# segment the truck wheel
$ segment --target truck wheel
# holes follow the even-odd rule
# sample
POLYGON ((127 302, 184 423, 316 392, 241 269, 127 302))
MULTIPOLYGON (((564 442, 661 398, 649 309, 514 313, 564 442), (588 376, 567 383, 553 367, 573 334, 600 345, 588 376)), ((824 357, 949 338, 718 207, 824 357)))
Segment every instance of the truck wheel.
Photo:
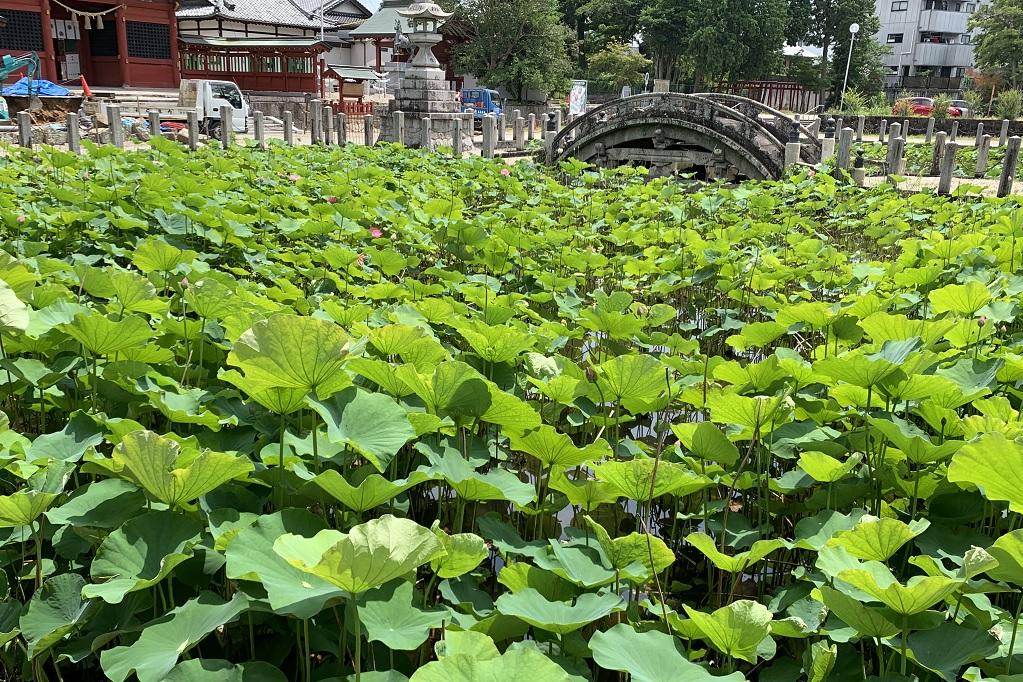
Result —
POLYGON ((219 121, 209 121, 207 124, 207 132, 208 136, 212 139, 219 140, 221 139, 221 125, 219 121))

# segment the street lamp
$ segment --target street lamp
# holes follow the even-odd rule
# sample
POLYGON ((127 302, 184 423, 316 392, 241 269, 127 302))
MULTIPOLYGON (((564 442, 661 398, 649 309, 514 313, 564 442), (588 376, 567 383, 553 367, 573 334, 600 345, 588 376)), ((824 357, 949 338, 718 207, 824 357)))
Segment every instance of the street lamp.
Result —
POLYGON ((844 97, 848 83, 848 79, 855 38, 860 29, 860 25, 857 22, 850 25, 849 30, 851 37, 849 50, 845 72, 843 87, 840 99, 840 111, 844 106, 844 97))

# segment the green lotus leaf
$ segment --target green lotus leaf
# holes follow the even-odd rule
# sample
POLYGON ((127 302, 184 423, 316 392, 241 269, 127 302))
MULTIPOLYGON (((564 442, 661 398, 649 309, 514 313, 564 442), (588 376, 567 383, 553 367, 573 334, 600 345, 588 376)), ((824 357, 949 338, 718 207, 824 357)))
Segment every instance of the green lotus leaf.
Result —
POLYGON ((1009 582, 1023 586, 1023 530, 1016 530, 1001 535, 986 551, 997 561, 997 565, 986 569, 987 574, 994 579, 1009 582))
POLYGON ((407 412, 392 397, 379 393, 371 393, 352 387, 323 400, 309 398, 308 403, 324 420, 328 429, 328 437, 332 443, 350 447, 371 462, 381 472, 385 471, 395 455, 416 433, 407 416, 407 412))
POLYGON ((689 660, 680 641, 671 635, 654 630, 639 632, 632 626, 622 623, 604 631, 594 633, 589 642, 594 662, 604 669, 628 673, 634 682, 711 682, 718 680, 729 682, 742 682, 746 679, 739 671, 725 676, 716 677, 707 670, 689 660))
POLYGON ((179 265, 188 263, 199 255, 193 251, 180 249, 169 244, 161 238, 155 237, 150 237, 138 243, 132 254, 132 261, 143 273, 158 272, 169 272, 175 270, 179 265))
POLYGON ((844 478, 860 464, 862 458, 859 453, 854 453, 844 462, 838 460, 823 452, 801 452, 798 462, 800 468, 816 481, 827 483, 834 483, 844 478))
POLYGON ((213 279, 200 279, 186 288, 183 297, 190 308, 203 320, 221 319, 233 312, 235 308, 233 301, 233 291, 226 286, 213 279))
POLYGON ((992 300, 992 296, 986 286, 978 281, 973 280, 963 284, 951 284, 931 291, 928 296, 934 313, 952 312, 966 316, 972 316, 992 300))
POLYGON ((165 678, 165 682, 287 682, 287 677, 280 670, 268 663, 260 661, 254 661, 238 664, 233 664, 226 660, 214 659, 193 659, 182 662, 175 666, 165 678))
POLYGON ((432 532, 410 520, 387 515, 353 527, 348 534, 329 529, 320 531, 312 539, 289 533, 278 538, 274 543, 273 551, 297 568, 320 578, 351 594, 359 594, 410 572, 442 554, 445 550, 432 532))
POLYGON ((826 682, 834 667, 838 656, 838 647, 823 640, 814 643, 804 651, 803 660, 803 668, 807 675, 807 682, 826 682))
POLYGON ((154 332, 144 319, 134 316, 125 316, 115 322, 96 312, 76 314, 73 321, 60 326, 65 332, 80 343, 93 355, 109 355, 147 344, 154 332))
POLYGON ((78 488, 63 505, 49 509, 45 514, 49 522, 58 526, 69 525, 77 527, 93 527, 108 530, 117 528, 145 507, 146 499, 144 492, 131 482, 121 479, 102 479, 78 488))
POLYGON ((90 567, 90 576, 100 584, 86 585, 82 592, 84 598, 98 597, 111 604, 118 604, 130 592, 150 587, 160 582, 179 564, 192 556, 192 548, 200 542, 203 525, 197 518, 168 511, 155 511, 133 518, 103 540, 90 567))
POLYGON ((29 309, 18 297, 6 281, 0 279, 0 332, 24 331, 28 329, 30 320, 29 309))
POLYGON ((684 605, 685 610, 700 631, 701 637, 724 654, 756 664, 758 647, 763 639, 769 636, 769 625, 772 619, 772 613, 763 605, 749 600, 740 600, 719 609, 710 614, 704 613, 684 605))
POLYGON ((191 501, 214 490, 228 481, 246 476, 254 469, 249 459, 208 450, 196 456, 192 453, 182 453, 178 442, 149 431, 134 431, 125 435, 109 459, 96 457, 88 460, 94 465, 112 475, 129 480, 145 490, 153 499, 164 503, 173 508, 188 508, 191 501))
POLYGON ((591 512, 602 504, 614 503, 622 494, 617 487, 610 483, 604 481, 589 479, 570 479, 561 471, 554 471, 549 478, 549 488, 565 495, 569 504, 580 508, 585 512, 591 512))
POLYGON ((1009 440, 1002 433, 992 432, 982 436, 977 440, 966 444, 954 455, 948 467, 947 477, 950 482, 977 487, 988 500, 1008 501, 1010 510, 1019 513, 1023 513, 1023 445, 1013 440, 1009 440))
POLYGON ((718 393, 708 397, 707 403, 712 419, 716 423, 736 425, 742 427, 741 440, 750 440, 754 433, 764 434, 788 421, 783 405, 785 401, 785 396, 763 397, 751 397, 730 393, 718 393))
POLYGON ((617 571, 622 571, 634 564, 641 564, 645 569, 648 576, 662 571, 674 562, 675 555, 663 540, 650 534, 634 532, 626 536, 611 538, 606 529, 588 516, 583 517, 592 531, 612 568, 617 571))
POLYGON ((676 463, 663 461, 659 462, 653 459, 634 459, 626 461, 606 461, 592 468, 598 479, 613 485, 622 496, 635 500, 646 500, 668 494, 683 497, 710 486, 712 482, 706 477, 695 473, 676 463))
POLYGON ((249 608, 249 599, 239 592, 227 602, 211 592, 204 592, 197 597, 169 611, 167 616, 144 628, 138 639, 129 646, 119 646, 103 651, 100 657, 101 666, 107 677, 114 682, 124 682, 134 672, 140 682, 163 682, 174 668, 179 657, 220 627, 230 623, 249 608))
POLYGON ((399 366, 396 371, 397 375, 424 403, 428 411, 442 417, 481 417, 490 407, 490 391, 485 381, 476 370, 464 363, 456 361, 446 361, 436 365, 431 375, 420 373, 414 365, 410 364, 399 366))
POLYGON ((510 647, 504 654, 500 654, 489 638, 479 633, 449 633, 446 642, 450 644, 457 634, 469 635, 485 639, 490 645, 485 648, 481 646, 474 650, 467 647, 456 649, 451 653, 444 655, 420 668, 410 678, 411 682, 536 682, 540 680, 547 682, 575 682, 575 678, 568 673, 559 665, 542 654, 535 647, 523 646, 510 647))
POLYGON ((818 597, 831 612, 849 626, 853 628, 862 637, 890 637, 900 632, 902 627, 902 619, 901 615, 886 607, 867 606, 855 599, 837 590, 825 585, 817 588, 818 597))
POLYGON ((962 587, 962 581, 942 576, 914 576, 904 585, 897 580, 884 565, 876 562, 867 562, 876 570, 854 569, 841 570, 836 578, 867 594, 874 599, 883 603, 895 612, 902 615, 913 615, 924 611, 937 602, 944 599, 962 587))
POLYGON ((494 468, 485 474, 478 473, 455 449, 447 448, 443 454, 431 453, 429 457, 432 466, 419 470, 431 477, 444 479, 461 498, 470 501, 507 500, 523 508, 535 499, 536 492, 533 486, 523 481, 507 469, 494 468))
POLYGON ((267 386, 266 384, 251 380, 235 370, 221 370, 218 374, 218 378, 237 387, 255 401, 275 414, 282 415, 292 414, 305 407, 308 389, 302 388, 267 386))
POLYGON ((258 583, 266 593, 266 599, 275 613, 307 619, 321 611, 327 603, 343 598, 346 594, 327 581, 293 566, 272 550, 276 539, 287 534, 294 534, 309 538, 324 529, 324 521, 304 510, 288 509, 273 514, 260 516, 254 524, 240 530, 226 546, 226 575, 229 579, 258 583))
POLYGON ((778 549, 787 547, 787 543, 783 540, 777 538, 755 541, 749 550, 732 555, 727 555, 719 551, 715 545, 715 541, 707 534, 699 532, 687 536, 685 540, 698 549, 702 553, 719 569, 731 573, 739 573, 756 564, 778 549))
POLYGON ((852 556, 864 560, 885 561, 895 554, 902 546, 925 531, 930 527, 930 522, 924 519, 914 520, 909 525, 896 519, 863 516, 854 528, 836 533, 826 546, 841 546, 852 556))
POLYGON ((340 327, 324 320, 289 314, 277 314, 265 320, 259 321, 241 335, 227 359, 228 364, 238 367, 253 386, 302 389, 324 398, 350 385, 351 381, 342 369, 351 349, 351 340, 340 327))
POLYGON ((510 325, 489 325, 479 320, 474 320, 468 323, 457 325, 456 329, 480 358, 491 363, 503 363, 512 361, 524 352, 530 349, 536 344, 537 340, 532 334, 520 330, 510 325))
POLYGON ((603 401, 619 404, 634 414, 646 413, 655 410, 669 387, 666 375, 666 369, 660 361, 649 355, 620 355, 594 367, 597 378, 596 384, 603 401))
POLYGON ((386 361, 367 357, 351 358, 346 365, 346 369, 376 384, 387 393, 396 397, 402 397, 413 392, 397 374, 397 368, 386 361))
POLYGON ((424 610, 413 605, 413 585, 406 581, 395 581, 364 593, 360 598, 358 605, 359 619, 369 641, 380 641, 391 650, 413 651, 420 647, 430 635, 431 630, 442 626, 445 620, 450 619, 450 613, 445 609, 424 610))
POLYGON ((726 466, 735 464, 739 458, 738 448, 724 434, 720 429, 710 422, 704 422, 694 423, 690 422, 671 426, 673 432, 685 448, 701 459, 717 462, 726 466))
POLYGON ((19 621, 24 610, 23 605, 18 600, 7 600, 0 603, 0 646, 7 644, 21 633, 19 621))
POLYGON ((414 471, 406 478, 391 482, 379 474, 372 473, 364 477, 357 485, 353 485, 336 470, 330 469, 319 474, 310 480, 307 485, 312 485, 327 493, 333 498, 353 511, 364 512, 386 503, 407 490, 432 478, 422 471, 414 471))
POLYGON ((955 454, 964 443, 961 441, 951 440, 939 445, 933 444, 927 434, 909 422, 905 421, 893 416, 887 419, 881 419, 872 417, 868 418, 871 424, 880 431, 912 462, 917 465, 924 465, 943 460, 955 454))
POLYGON ((579 541, 565 543, 552 539, 548 544, 551 554, 539 554, 533 557, 537 566, 550 571, 580 587, 592 588, 610 585, 620 576, 611 568, 610 561, 601 548, 598 543, 579 541))
POLYGON ((166 303, 158 299, 155 286, 146 278, 131 271, 116 271, 110 275, 110 284, 119 308, 122 312, 141 312, 151 314, 159 313, 166 309, 166 303))
POLYGON ((55 576, 46 580, 40 589, 35 592, 20 618, 19 625, 22 634, 27 644, 27 654, 29 658, 35 658, 75 632, 87 620, 93 609, 94 601, 82 599, 82 589, 85 584, 85 579, 76 574, 70 573, 55 576))
POLYGON ((529 588, 535 589, 545 598, 551 601, 570 601, 579 595, 580 589, 554 572, 523 562, 513 561, 503 566, 497 576, 497 582, 505 586, 513 593, 529 588))
POLYGON ((545 467, 572 468, 591 461, 598 461, 610 455, 610 447, 603 438, 582 448, 575 446, 570 437, 547 425, 541 425, 539 428, 518 434, 514 433, 509 434, 509 446, 514 450, 526 453, 534 457, 545 467))
MULTIPOLYGON (((873 357, 859 351, 845 353, 841 356, 835 356, 815 362, 813 366, 815 371, 838 381, 864 388, 873 387, 898 370, 898 364, 894 363, 883 357, 873 357)), ((887 341, 886 345, 894 342, 887 341)))
POLYGON ((503 614, 515 617, 533 626, 546 631, 562 635, 575 631, 624 607, 624 602, 619 596, 609 593, 584 593, 571 602, 549 601, 539 592, 532 588, 524 588, 517 592, 502 594, 495 602, 496 608, 503 614))
POLYGON ((489 552, 483 539, 472 533, 461 533, 450 535, 440 528, 439 521, 435 521, 432 529, 440 543, 445 553, 431 560, 431 569, 441 578, 450 579, 466 574, 478 567, 481 562, 489 556, 489 552))
POLYGON ((912 632, 908 638, 908 646, 912 659, 921 666, 938 674, 942 679, 952 682, 961 679, 960 672, 964 665, 986 659, 996 654, 999 649, 999 641, 989 632, 945 621, 936 629, 912 632))
POLYGON ((41 492, 33 490, 23 490, 13 494, 0 497, 0 528, 11 528, 29 525, 33 522, 49 508, 59 495, 54 493, 41 492))
POLYGON ((795 529, 795 540, 794 547, 818 551, 823 548, 836 533, 853 528, 864 514, 863 510, 854 510, 848 515, 832 510, 825 510, 812 517, 806 517, 797 522, 795 529))

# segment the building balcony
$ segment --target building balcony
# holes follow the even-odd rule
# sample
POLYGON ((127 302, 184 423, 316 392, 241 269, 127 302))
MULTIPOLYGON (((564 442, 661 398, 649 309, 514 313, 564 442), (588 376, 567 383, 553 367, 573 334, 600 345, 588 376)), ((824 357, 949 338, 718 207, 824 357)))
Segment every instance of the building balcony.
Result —
POLYGON ((946 66, 969 67, 973 66, 973 46, 968 44, 919 43, 913 46, 912 62, 916 67, 939 66, 946 66))
POLYGON ((925 10, 920 13, 919 30, 924 31, 961 34, 967 32, 967 23, 972 14, 964 12, 933 10, 925 10))

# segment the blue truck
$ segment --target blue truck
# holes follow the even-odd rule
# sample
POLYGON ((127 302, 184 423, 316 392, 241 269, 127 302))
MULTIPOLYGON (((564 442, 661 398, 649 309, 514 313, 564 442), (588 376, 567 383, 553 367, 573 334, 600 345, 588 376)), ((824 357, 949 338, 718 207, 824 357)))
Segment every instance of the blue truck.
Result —
POLYGON ((474 114, 474 121, 481 126, 483 116, 487 114, 500 115, 503 111, 503 101, 499 93, 495 90, 484 88, 468 88, 461 91, 461 112, 466 113, 472 110, 474 114))

